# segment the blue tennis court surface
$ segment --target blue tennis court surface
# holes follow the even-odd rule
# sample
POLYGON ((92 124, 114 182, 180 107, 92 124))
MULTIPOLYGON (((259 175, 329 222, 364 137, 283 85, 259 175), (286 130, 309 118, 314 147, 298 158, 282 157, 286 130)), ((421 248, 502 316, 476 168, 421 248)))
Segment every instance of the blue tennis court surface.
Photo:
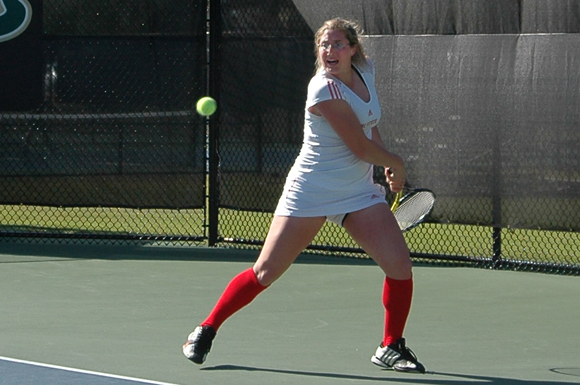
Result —
POLYGON ((146 380, 95 372, 39 363, 20 360, 4 357, 0 357, 0 384, 5 385, 21 385, 25 384, 66 385, 139 385, 143 384, 170 385, 174 384, 146 380))

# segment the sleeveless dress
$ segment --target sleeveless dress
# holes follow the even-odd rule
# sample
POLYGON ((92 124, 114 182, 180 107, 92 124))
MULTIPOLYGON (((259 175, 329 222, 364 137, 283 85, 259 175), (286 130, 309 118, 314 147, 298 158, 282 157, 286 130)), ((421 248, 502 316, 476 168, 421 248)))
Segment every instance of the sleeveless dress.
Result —
POLYGON ((324 118, 311 113, 309 108, 323 101, 337 99, 345 100, 352 108, 368 138, 371 138, 371 129, 379 123, 381 112, 375 88, 375 74, 373 62, 369 61, 368 68, 360 69, 355 67, 363 80, 370 94, 369 102, 364 101, 338 79, 324 71, 317 73, 309 83, 305 112, 304 139, 300 152, 287 176, 284 188, 274 215, 283 216, 310 217, 325 216, 331 221, 341 224, 343 215, 380 203, 386 203, 384 188, 373 183, 373 166, 356 157, 324 118))

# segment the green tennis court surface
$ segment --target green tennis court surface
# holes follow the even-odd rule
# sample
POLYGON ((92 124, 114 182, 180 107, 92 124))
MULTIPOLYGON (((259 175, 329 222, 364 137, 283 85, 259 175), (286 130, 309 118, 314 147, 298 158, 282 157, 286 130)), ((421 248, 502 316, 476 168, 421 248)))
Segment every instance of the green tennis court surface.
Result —
POLYGON ((97 385, 182 384, 453 384, 478 383, 520 385, 580 383, 580 332, 580 282, 577 277, 447 267, 415 266, 415 297, 406 335, 408 343, 428 369, 427 375, 386 372, 370 363, 370 358, 381 338, 382 310, 380 299, 383 276, 378 268, 367 261, 309 255, 303 255, 288 273, 250 305, 224 324, 205 365, 196 367, 182 356, 181 346, 189 332, 205 317, 233 275, 250 266, 258 252, 254 251, 157 246, 22 244, 0 243, 0 384, 93 384, 97 385))

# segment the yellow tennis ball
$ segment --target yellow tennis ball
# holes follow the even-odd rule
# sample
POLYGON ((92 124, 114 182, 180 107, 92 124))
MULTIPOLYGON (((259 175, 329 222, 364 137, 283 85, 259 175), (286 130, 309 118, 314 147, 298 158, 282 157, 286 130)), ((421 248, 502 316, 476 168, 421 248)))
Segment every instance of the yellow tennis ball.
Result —
POLYGON ((208 96, 206 96, 199 99, 196 105, 196 109, 199 114, 203 116, 209 116, 213 114, 216 110, 217 109, 217 105, 216 101, 212 98, 208 96))

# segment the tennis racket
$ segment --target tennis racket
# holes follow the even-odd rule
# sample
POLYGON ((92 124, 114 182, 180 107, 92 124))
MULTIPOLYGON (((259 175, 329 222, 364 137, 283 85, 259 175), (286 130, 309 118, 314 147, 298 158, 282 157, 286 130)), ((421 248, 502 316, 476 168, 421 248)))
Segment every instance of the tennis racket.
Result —
POLYGON ((418 189, 404 188, 403 190, 397 193, 391 205, 391 208, 402 232, 407 231, 415 227, 424 221, 426 217, 430 214, 434 206, 436 197, 432 191, 427 189, 418 189))

